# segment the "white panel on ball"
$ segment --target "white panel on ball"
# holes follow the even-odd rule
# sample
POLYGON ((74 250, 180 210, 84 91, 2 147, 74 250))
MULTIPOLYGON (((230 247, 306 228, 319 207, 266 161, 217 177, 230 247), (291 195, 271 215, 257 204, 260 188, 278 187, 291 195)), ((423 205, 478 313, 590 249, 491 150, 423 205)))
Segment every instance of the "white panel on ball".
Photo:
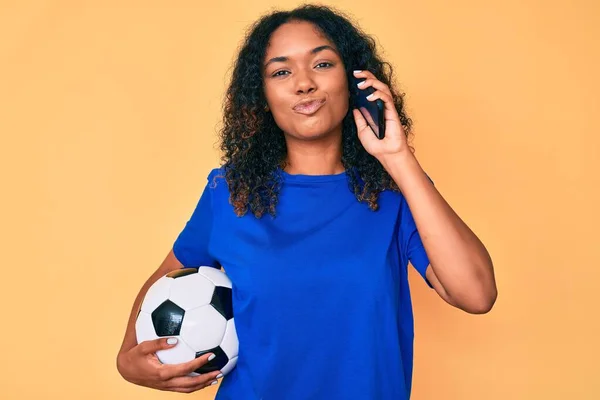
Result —
POLYGON ((232 285, 231 281, 227 276, 227 275, 220 270, 215 268, 207 267, 201 267, 200 267, 197 272, 205 276, 210 280, 217 286, 227 287, 231 289, 232 285))
POLYGON ((141 307, 141 310, 147 313, 151 313, 162 303, 169 298, 170 289, 171 285, 174 280, 163 276, 160 278, 148 289, 141 307))
POLYGON ((219 346, 224 335, 227 324, 225 318, 210 305, 205 306, 186 311, 180 334, 195 351, 200 351, 210 349, 219 346))
POLYGON ((165 364, 177 364, 187 362, 193 360, 195 357, 195 351, 193 351, 181 337, 177 337, 179 342, 173 347, 168 349, 162 350, 157 351, 156 354, 160 361, 165 364))
POLYGON ((173 279, 172 282, 169 299, 180 307, 187 311, 194 308, 209 304, 211 300, 214 289, 214 284, 203 275, 196 273, 173 279))
POLYGON ((141 311, 137 318, 135 327, 136 335, 137 342, 140 343, 144 341, 157 339, 158 337, 156 333, 152 322, 151 315, 145 312, 141 311))
POLYGON ((226 329, 220 346, 221 348, 229 358, 237 357, 238 353, 238 340, 235 325, 234 319, 230 319, 227 323, 226 329))
POLYGON ((238 357, 233 357, 235 358, 230 359, 228 363, 220 370, 223 375, 227 375, 236 365, 237 363, 238 357))

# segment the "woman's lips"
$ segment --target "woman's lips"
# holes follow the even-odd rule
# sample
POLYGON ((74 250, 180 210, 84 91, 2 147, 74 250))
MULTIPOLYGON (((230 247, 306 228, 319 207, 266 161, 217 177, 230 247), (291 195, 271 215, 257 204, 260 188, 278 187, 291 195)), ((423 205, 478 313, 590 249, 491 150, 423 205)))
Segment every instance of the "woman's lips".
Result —
POLYGON ((320 109, 325 102, 324 100, 316 100, 310 102, 298 105, 294 107, 294 111, 297 113, 305 115, 309 115, 313 114, 320 109))

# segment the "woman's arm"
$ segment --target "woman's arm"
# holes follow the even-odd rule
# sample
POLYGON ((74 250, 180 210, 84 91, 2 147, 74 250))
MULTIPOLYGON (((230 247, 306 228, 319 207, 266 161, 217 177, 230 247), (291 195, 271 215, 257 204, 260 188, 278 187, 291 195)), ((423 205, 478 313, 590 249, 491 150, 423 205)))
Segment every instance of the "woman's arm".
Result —
POLYGON ((135 299, 129 316, 125 332, 121 347, 118 354, 124 353, 134 347, 137 343, 135 332, 135 321, 136 321, 139 308, 149 288, 160 278, 172 271, 182 268, 181 264, 174 255, 172 249, 161 264, 145 282, 137 295, 135 299))
POLYGON ((172 249, 157 270, 149 277, 140 290, 134 301, 121 347, 117 355, 117 369, 124 379, 135 384, 161 390, 189 393, 199 390, 215 383, 220 371, 216 371, 195 376, 187 375, 206 364, 213 355, 209 353, 188 362, 179 364, 162 364, 158 359, 155 353, 160 350, 164 350, 174 347, 177 343, 169 343, 167 338, 161 338, 147 341, 137 344, 135 332, 135 324, 139 308, 149 288, 160 278, 166 274, 183 266, 175 256, 172 249))
POLYGON ((428 178, 411 151, 404 151, 379 160, 399 187, 407 201, 425 249, 430 261, 426 276, 438 294, 449 303, 467 312, 479 314, 488 312, 492 307, 497 297, 497 290, 492 261, 485 247, 479 239, 452 209, 428 178))

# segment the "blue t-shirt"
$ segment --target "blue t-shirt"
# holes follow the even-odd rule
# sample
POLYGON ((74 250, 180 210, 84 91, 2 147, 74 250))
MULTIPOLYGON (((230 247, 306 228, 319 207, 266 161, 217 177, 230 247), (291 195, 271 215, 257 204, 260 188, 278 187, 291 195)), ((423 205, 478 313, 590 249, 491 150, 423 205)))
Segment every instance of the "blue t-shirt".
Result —
POLYGON ((242 217, 236 216, 229 201, 229 191, 222 167, 212 171, 197 206, 173 246, 174 255, 186 267, 222 265, 233 284, 233 309, 239 344, 238 365, 221 381, 216 400, 404 400, 410 397, 413 363, 413 314, 407 274, 409 260, 424 279, 429 262, 405 198, 399 192, 385 191, 380 194, 378 211, 374 212, 354 197, 348 186, 346 173, 319 176, 293 175, 281 171, 283 182, 274 219, 268 213, 259 219, 249 212, 242 217))

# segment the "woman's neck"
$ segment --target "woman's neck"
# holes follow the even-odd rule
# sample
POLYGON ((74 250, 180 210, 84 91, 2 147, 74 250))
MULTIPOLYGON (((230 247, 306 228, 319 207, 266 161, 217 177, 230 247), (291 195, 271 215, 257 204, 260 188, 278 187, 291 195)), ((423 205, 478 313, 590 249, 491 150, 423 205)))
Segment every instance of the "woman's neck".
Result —
POLYGON ((313 175, 327 175, 340 174, 346 170, 341 161, 342 154, 341 143, 341 138, 333 138, 331 137, 326 140, 304 141, 287 141, 287 156, 284 171, 290 174, 313 175))

